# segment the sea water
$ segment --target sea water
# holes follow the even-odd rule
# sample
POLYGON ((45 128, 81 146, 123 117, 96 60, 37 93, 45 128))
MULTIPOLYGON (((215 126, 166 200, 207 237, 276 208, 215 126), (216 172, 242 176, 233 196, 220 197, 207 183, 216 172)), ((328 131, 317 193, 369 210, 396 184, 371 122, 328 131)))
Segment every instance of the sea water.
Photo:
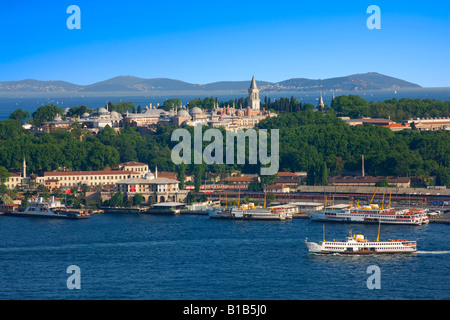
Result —
POLYGON ((240 221, 211 219, 207 216, 195 215, 164 216, 140 214, 97 214, 86 220, 57 220, 0 216, 0 299, 110 299, 183 300, 306 300, 315 299, 338 300, 384 299, 388 300, 409 299, 450 299, 450 260, 449 225, 433 223, 420 226, 381 225, 381 239, 399 239, 418 240, 418 253, 410 254, 358 256, 336 255, 313 255, 308 253, 303 240, 322 241, 324 226, 326 240, 343 240, 350 231, 365 234, 371 241, 377 237, 378 225, 327 223, 323 224, 306 219, 295 219, 283 221, 240 221), (370 276, 368 269, 372 266, 379 266, 380 289, 368 289, 367 281, 370 276), (73 274, 67 270, 71 266, 78 266, 79 289, 69 289, 68 280, 73 274))

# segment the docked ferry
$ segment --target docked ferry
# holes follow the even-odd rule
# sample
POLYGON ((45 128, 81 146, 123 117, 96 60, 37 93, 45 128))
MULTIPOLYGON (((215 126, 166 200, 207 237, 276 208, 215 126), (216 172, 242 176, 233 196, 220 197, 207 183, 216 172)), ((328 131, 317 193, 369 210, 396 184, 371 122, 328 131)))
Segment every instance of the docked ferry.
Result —
POLYGON ((401 209, 381 209, 376 206, 367 206, 362 207, 339 209, 334 209, 319 211, 308 212, 307 215, 312 221, 333 221, 342 222, 365 223, 399 224, 420 225, 429 223, 429 220, 427 210, 415 208, 401 209))
POLYGON ((391 240, 391 239, 384 241, 369 241, 361 234, 351 234, 346 237, 344 241, 322 241, 318 243, 312 242, 308 242, 308 238, 304 241, 308 249, 309 253, 330 254, 334 253, 345 254, 355 254, 359 255, 366 254, 383 254, 406 253, 413 253, 417 251, 417 242, 409 240, 391 240))
POLYGON ((50 197, 50 199, 46 200, 41 197, 37 197, 28 201, 28 206, 22 211, 13 211, 3 213, 8 216, 29 217, 41 217, 48 218, 71 219, 83 219, 90 218, 90 214, 86 211, 70 210, 65 207, 60 201, 55 201, 54 197, 50 197))
POLYGON ((256 208, 250 205, 241 205, 243 206, 233 207, 228 209, 214 208, 208 209, 207 211, 210 218, 233 219, 258 220, 285 220, 293 216, 287 214, 283 208, 271 209, 260 208, 256 208))

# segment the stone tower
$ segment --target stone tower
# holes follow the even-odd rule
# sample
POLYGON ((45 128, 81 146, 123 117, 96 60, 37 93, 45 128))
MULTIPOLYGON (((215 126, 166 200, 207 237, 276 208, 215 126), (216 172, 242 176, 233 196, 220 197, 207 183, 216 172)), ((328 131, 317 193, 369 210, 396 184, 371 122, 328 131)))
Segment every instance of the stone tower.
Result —
POLYGON ((319 102, 317 107, 319 111, 324 111, 324 104, 321 92, 320 95, 319 102))
POLYGON ((248 103, 248 107, 253 110, 260 110, 260 103, 259 94, 259 90, 257 87, 256 82, 254 76, 253 76, 250 88, 248 89, 249 97, 248 103))

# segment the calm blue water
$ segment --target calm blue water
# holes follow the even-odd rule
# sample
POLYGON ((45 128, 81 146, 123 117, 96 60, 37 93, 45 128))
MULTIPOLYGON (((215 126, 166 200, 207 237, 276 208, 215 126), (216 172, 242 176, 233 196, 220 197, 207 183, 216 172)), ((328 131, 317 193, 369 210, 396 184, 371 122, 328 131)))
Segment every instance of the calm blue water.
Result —
MULTIPOLYGON (((69 94, 61 95, 51 95, 37 94, 36 96, 15 94, 17 95, 0 95, 0 120, 7 119, 14 110, 21 108, 30 112, 30 115, 41 106, 48 104, 53 104, 58 106, 63 109, 70 108, 81 105, 85 105, 90 108, 95 109, 105 106, 108 101, 115 103, 123 101, 130 101, 134 103, 136 107, 140 105, 143 107, 148 106, 151 102, 155 107, 159 102, 161 106, 167 98, 180 98, 184 104, 195 98, 201 98, 213 96, 218 98, 219 101, 227 101, 247 96, 247 92, 243 92, 227 95, 221 94, 217 95, 212 93, 207 94, 179 95, 171 93, 167 95, 150 95, 118 96, 69 94)), ((338 92, 336 95, 350 94, 359 95, 368 101, 384 101, 393 98, 401 99, 399 98, 450 100, 450 88, 424 88, 420 89, 398 89, 396 95, 393 90, 338 92)), ((294 92, 268 93, 262 92, 260 96, 263 102, 266 95, 272 99, 277 99, 281 97, 285 97, 289 98, 292 96, 298 98, 301 103, 310 103, 317 105, 319 96, 319 92, 294 92)), ((330 105, 332 97, 332 92, 323 92, 323 102, 330 105)))
MULTIPOLYGON (((419 239, 419 253, 411 255, 371 256, 331 256, 309 255, 303 242, 306 237, 311 241, 320 241, 322 237, 322 223, 301 219, 280 222, 270 221, 242 221, 214 220, 204 216, 170 216, 119 214, 103 214, 84 221, 64 221, 0 216, 0 299, 146 299, 157 300, 252 299, 261 300, 351 299, 450 299, 450 262, 449 225, 433 224, 415 227, 382 225, 381 239, 395 238, 419 239), (366 268, 375 264, 381 269, 381 290, 368 290, 366 282, 369 276, 366 268), (65 283, 70 274, 65 272, 69 265, 77 265, 80 269, 81 290, 69 290, 65 283)), ((342 240, 350 230, 363 233, 370 239, 376 239, 378 225, 325 224, 326 239, 342 240)))

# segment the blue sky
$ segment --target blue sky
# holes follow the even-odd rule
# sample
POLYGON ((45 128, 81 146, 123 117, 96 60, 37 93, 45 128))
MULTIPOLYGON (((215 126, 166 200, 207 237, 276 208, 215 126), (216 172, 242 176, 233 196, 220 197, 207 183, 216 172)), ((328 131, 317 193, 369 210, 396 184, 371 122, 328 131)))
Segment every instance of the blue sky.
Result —
POLYGON ((254 73, 257 80, 278 81, 299 77, 321 79, 358 73, 377 72, 410 81, 426 87, 450 86, 450 2, 446 1, 279 1, 251 0, 203 1, 199 0, 181 1, 110 1, 98 0, 44 1, 0 0, 0 81, 32 78, 42 80, 63 80, 79 84, 88 84, 120 75, 130 75, 146 78, 168 77, 194 83, 206 83, 224 80, 249 80, 254 73), (381 8, 381 30, 370 30, 366 27, 367 7, 374 4, 381 8), (69 30, 65 24, 70 15, 65 10, 73 4, 81 8, 81 30, 69 30))

